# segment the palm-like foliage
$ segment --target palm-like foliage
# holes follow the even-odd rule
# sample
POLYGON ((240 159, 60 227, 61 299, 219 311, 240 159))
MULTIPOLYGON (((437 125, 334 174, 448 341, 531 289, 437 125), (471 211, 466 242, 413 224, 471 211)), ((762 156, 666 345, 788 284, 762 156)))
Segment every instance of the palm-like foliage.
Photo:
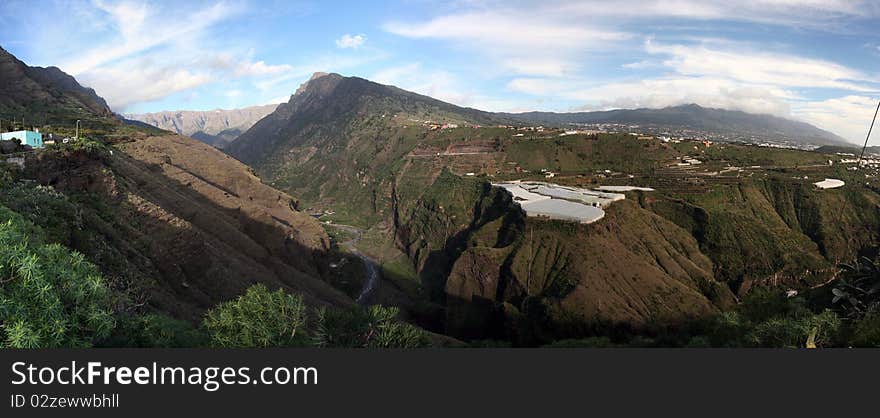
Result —
POLYGON ((875 311, 880 305, 880 271, 876 261, 863 256, 852 264, 840 264, 843 275, 832 290, 834 304, 839 304, 847 316, 851 318, 861 318, 867 313, 875 311))
POLYGON ((322 308, 317 311, 314 330, 311 336, 312 345, 320 347, 353 347, 376 348, 414 348, 426 345, 423 331, 409 324, 396 320, 399 313, 398 308, 375 305, 367 308, 335 309, 322 308))
POLYGON ((281 290, 271 292, 261 283, 248 289, 245 294, 236 299, 219 305, 207 312, 204 325, 213 346, 246 348, 253 347, 301 346, 308 345, 320 347, 375 347, 380 348, 403 347, 417 347, 425 345, 424 331, 397 319, 399 310, 381 306, 341 308, 319 308, 315 310, 311 320, 307 319, 307 310, 301 296, 288 294, 281 290))
POLYGON ((107 336, 115 325, 111 309, 111 295, 96 266, 86 261, 82 255, 57 244, 40 244, 43 231, 17 214, 0 205, 0 347, 29 348, 58 347, 83 347, 92 345, 94 341, 107 336))
POLYGON ((214 346, 243 348, 250 347, 290 346, 301 345, 306 341, 303 336, 306 319, 305 305, 301 296, 286 294, 280 289, 272 293, 261 283, 248 289, 245 294, 234 300, 220 304, 206 314, 204 324, 214 346))

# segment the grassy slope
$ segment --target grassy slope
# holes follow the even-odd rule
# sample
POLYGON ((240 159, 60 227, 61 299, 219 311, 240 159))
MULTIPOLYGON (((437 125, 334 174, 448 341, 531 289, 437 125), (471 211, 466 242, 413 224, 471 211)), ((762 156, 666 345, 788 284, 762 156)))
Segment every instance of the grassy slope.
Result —
MULTIPOLYGON (((293 198, 262 184, 244 165, 208 146, 191 139, 172 135, 141 136, 119 141, 113 150, 103 145, 87 149, 78 145, 48 149, 31 162, 25 175, 42 184, 51 184, 63 199, 55 210, 40 204, 45 216, 38 216, 37 223, 45 224, 60 220, 54 228, 58 241, 82 251, 100 266, 107 277, 136 294, 138 301, 183 318, 198 319, 203 310, 241 293, 251 284, 259 282, 301 293, 312 304, 350 305, 353 301, 329 285, 336 272, 327 269, 327 257, 335 257, 329 250, 327 236, 315 220, 291 208, 293 198)), ((3 195, 14 205, 27 202, 8 192, 3 195)))
MULTIPOLYGON (((852 213, 835 208, 835 191, 817 195, 810 190, 810 180, 786 181, 798 176, 837 176, 852 181, 844 172, 813 167, 827 163, 826 154, 715 143, 710 149, 696 143, 666 144, 625 135, 559 136, 552 132, 526 132, 521 138, 506 128, 461 128, 433 131, 413 119, 467 118, 431 107, 401 108, 397 101, 372 96, 347 108, 331 119, 330 110, 312 109, 314 119, 280 135, 289 139, 255 167, 268 182, 301 198, 301 207, 337 212, 327 219, 369 228, 358 247, 381 258, 396 287, 413 298, 446 305, 445 327, 466 326, 460 334, 476 336, 478 328, 511 331, 510 321, 547 319, 557 325, 534 327, 564 334, 591 321, 642 324, 666 322, 704 314, 732 304, 730 289, 739 290, 741 283, 804 285, 820 282, 833 273, 833 264, 878 241, 871 229, 877 201, 872 193, 854 192, 852 213), (557 181, 568 184, 658 183, 659 190, 612 207, 607 218, 593 226, 579 226, 510 218, 516 211, 480 179, 480 174, 500 178, 543 177, 542 168, 558 172, 557 181), (671 172, 667 167, 685 155, 705 161, 698 170, 671 172), (762 168, 714 177, 707 173, 731 166, 762 168), (523 243, 529 233, 537 235, 534 254, 524 256, 523 243), (453 304, 460 300, 467 320, 456 321, 453 304), (850 218, 838 226, 829 215, 839 212, 850 218), (608 179, 604 170, 623 173, 608 179), (476 178, 458 177, 470 172, 479 173, 476 178), (513 171, 516 166, 532 174, 513 171)), ((438 311, 421 313, 436 323, 438 311)))

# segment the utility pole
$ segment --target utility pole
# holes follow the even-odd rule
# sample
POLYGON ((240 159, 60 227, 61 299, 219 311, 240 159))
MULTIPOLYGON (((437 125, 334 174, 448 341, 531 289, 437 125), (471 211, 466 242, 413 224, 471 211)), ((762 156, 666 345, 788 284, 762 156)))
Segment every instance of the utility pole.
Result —
POLYGON ((80 120, 77 120, 76 123, 76 132, 75 139, 78 140, 79 138, 79 132, 80 120))

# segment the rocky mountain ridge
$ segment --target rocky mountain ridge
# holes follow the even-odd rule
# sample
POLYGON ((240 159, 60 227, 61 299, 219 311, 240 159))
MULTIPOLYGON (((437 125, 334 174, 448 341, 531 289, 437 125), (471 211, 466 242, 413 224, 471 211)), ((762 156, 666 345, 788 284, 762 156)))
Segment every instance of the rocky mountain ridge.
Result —
POLYGON ((194 138, 218 148, 222 148, 231 142, 265 116, 273 112, 277 108, 278 104, 270 104, 236 109, 219 109, 204 111, 195 111, 187 110, 158 112, 139 114, 125 114, 125 118, 146 123, 159 128, 194 138))

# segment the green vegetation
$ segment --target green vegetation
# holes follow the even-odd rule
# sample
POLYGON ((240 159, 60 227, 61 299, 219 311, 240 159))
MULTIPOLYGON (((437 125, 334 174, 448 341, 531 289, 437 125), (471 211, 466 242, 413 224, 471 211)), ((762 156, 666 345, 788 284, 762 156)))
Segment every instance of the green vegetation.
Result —
POLYGON ((208 336, 203 328, 197 328, 188 322, 172 318, 164 314, 157 313, 137 314, 124 314, 117 315, 117 326, 110 337, 102 341, 97 345, 105 347, 173 348, 204 347, 209 345, 208 336))
POLYGON ((845 274, 843 278, 837 282, 832 290, 834 296, 832 303, 839 304, 849 318, 859 319, 880 313, 880 270, 874 260, 863 257, 854 263, 841 265, 845 274))
POLYGON ((427 346, 427 339, 423 332, 419 329, 411 325, 397 320, 399 312, 397 308, 374 305, 366 308, 359 307, 346 309, 319 308, 316 313, 316 317, 314 329, 311 334, 311 344, 318 347, 352 347, 375 348, 414 348, 427 346))
POLYGON ((78 152, 82 152, 91 157, 99 158, 105 160, 110 156, 110 147, 104 141, 88 136, 82 136, 77 140, 66 143, 57 143, 46 146, 46 152, 53 153, 64 153, 68 154, 78 152))
POLYGON ((304 327, 306 322, 306 308, 301 296, 285 294, 281 289, 271 292, 262 284, 252 286, 245 294, 234 300, 219 305, 206 313, 204 325, 211 339, 211 345, 219 347, 253 347, 294 346, 303 345, 306 340, 304 327))
POLYGON ((797 295, 773 288, 761 288, 752 290, 734 309, 672 327, 650 327, 639 330, 611 326, 597 328, 595 336, 578 339, 559 340, 548 346, 555 347, 749 347, 806 348, 839 347, 880 347, 880 276, 876 267, 879 259, 862 258, 856 263, 844 266, 841 279, 831 285, 809 290, 797 295))
POLYGON ((751 281, 775 275, 779 282, 795 285, 823 283, 833 272, 835 263, 853 258, 861 249, 871 247, 878 238, 877 232, 880 227, 880 215, 875 211, 877 195, 866 188, 817 191, 810 184, 774 176, 753 179, 742 179, 733 184, 716 185, 709 193, 684 195, 679 198, 654 199, 648 206, 652 211, 672 221, 692 234, 700 244, 700 249, 716 263, 716 278, 728 283, 734 291, 751 281))
POLYGON ((681 142, 674 144, 674 148, 683 154, 711 162, 717 162, 726 165, 739 167, 760 166, 775 166, 794 167, 827 164, 827 156, 817 152, 809 152, 799 150, 761 147, 754 145, 716 143, 707 148, 698 143, 690 142, 681 142))
POLYGON ((212 346, 245 348, 260 347, 287 347, 306 346, 329 347, 365 347, 386 348, 395 347, 410 348, 424 346, 427 342, 423 332, 415 327, 397 320, 398 309, 379 306, 346 308, 318 308, 310 321, 308 310, 301 297, 284 293, 281 289, 272 292, 262 285, 254 285, 243 295, 235 300, 223 303, 207 312, 204 324, 212 346))
POLYGON ((111 307, 112 295, 96 266, 85 260, 82 254, 72 251, 58 244, 45 244, 42 230, 7 208, 0 206, 0 332, 2 336, 0 346, 18 348, 69 347, 89 347, 96 341, 109 335, 115 324, 111 307))
POLYGON ((818 312, 810 309, 804 298, 787 298, 785 294, 777 290, 758 290, 749 295, 736 310, 720 314, 706 320, 696 327, 706 334, 692 336, 687 345, 694 345, 698 342, 708 342, 711 347, 775 347, 794 348, 838 346, 845 342, 840 337, 842 322, 838 314, 826 308, 817 308, 818 312))
POLYGON ((638 173, 649 174, 679 154, 657 141, 640 140, 628 134, 601 134, 596 137, 577 135, 552 138, 511 138, 504 141, 502 150, 507 161, 515 162, 523 168, 535 172, 543 169, 570 174, 585 174, 600 170, 610 170, 628 173, 638 173))

